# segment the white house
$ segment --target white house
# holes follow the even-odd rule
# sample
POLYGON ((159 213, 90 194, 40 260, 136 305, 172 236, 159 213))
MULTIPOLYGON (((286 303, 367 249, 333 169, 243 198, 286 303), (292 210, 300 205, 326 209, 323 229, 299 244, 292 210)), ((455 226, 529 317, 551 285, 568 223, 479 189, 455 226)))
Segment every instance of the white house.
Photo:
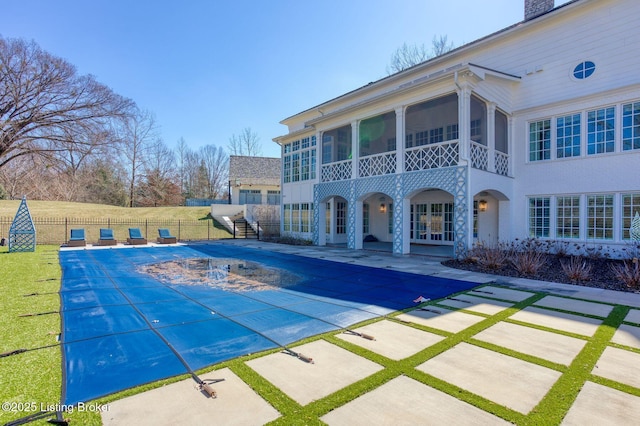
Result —
POLYGON ((360 249, 367 234, 392 243, 394 253, 407 254, 414 243, 451 245, 460 256, 477 241, 491 242, 533 237, 620 248, 628 241, 631 219, 640 206, 640 0, 575 0, 555 8, 552 0, 525 0, 525 19, 505 29, 282 120, 289 133, 274 139, 282 148, 282 233, 312 239, 315 244, 346 243, 350 249, 360 249))

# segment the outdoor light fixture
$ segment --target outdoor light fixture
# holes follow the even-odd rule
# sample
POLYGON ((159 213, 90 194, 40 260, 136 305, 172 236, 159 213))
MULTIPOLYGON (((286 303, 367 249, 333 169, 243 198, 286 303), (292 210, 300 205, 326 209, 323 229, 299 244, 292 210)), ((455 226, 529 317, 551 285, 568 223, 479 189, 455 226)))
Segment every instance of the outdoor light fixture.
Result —
POLYGON ((386 211, 386 204, 382 203, 380 205, 380 213, 385 213, 386 211))
POLYGON ((484 212, 487 210, 487 206, 488 204, 486 200, 480 200, 478 205, 479 209, 479 211, 484 212))

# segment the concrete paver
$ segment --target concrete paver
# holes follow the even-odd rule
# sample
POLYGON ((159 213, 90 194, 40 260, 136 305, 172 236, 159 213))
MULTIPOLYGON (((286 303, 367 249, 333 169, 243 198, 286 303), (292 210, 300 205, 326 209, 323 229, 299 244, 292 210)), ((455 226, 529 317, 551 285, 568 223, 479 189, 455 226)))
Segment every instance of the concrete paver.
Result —
POLYGON ((543 326, 558 330, 562 330, 580 335, 591 336, 595 333, 598 327, 602 322, 601 320, 565 313, 558 312, 534 307, 527 307, 508 318, 515 320, 543 326))
POLYGON ((500 322, 473 336, 476 339, 487 342, 523 353, 531 355, 557 363, 565 365, 569 365, 586 344, 586 340, 579 339, 541 330, 505 322, 500 322))
POLYGON ((535 293, 493 286, 485 286, 476 290, 472 290, 467 293, 471 294, 475 294, 479 296, 486 297, 501 299, 514 302, 519 302, 524 300, 534 295, 535 293))
POLYGON ((612 305, 565 298, 554 296, 546 296, 533 304, 539 306, 553 308, 573 312, 591 315, 606 318, 613 309, 612 305))
POLYGON ((624 321, 633 323, 638 324, 640 324, 640 310, 635 309, 631 309, 625 318, 624 321))
POLYGON ((234 425, 263 424, 279 418, 281 414, 259 396, 230 370, 226 368, 202 375, 200 379, 215 379, 224 378, 224 381, 210 385, 217 391, 217 398, 210 398, 197 389, 194 379, 188 379, 109 403, 108 410, 101 413, 103 425, 150 425, 173 424, 214 424, 234 425))
POLYGON ((464 309, 489 315, 493 315, 509 307, 513 306, 513 304, 474 296, 466 294, 461 294, 452 298, 443 300, 436 302, 440 305, 443 305, 461 309, 464 309))
POLYGON ((314 364, 307 363, 293 356, 281 352, 275 353, 248 361, 247 365, 276 386, 294 400, 303 405, 326 396, 332 393, 381 370, 383 367, 357 355, 322 340, 312 342, 291 349, 314 359, 314 364))
POLYGON ((611 340, 612 342, 636 348, 640 348, 640 327, 630 326, 631 325, 622 324, 615 333, 611 340))
POLYGON ((419 370, 490 400, 525 414, 529 413, 539 402, 560 376, 560 372, 543 367, 465 343, 461 343, 416 367, 419 370))
POLYGON ((403 321, 419 324, 441 330, 456 333, 465 329, 485 319, 483 317, 456 311, 452 311, 447 309, 434 307, 427 307, 442 313, 437 313, 429 311, 413 310, 395 317, 403 321))
POLYGON ((390 426, 401 425, 438 425, 454 423, 458 425, 506 425, 510 423, 444 393, 425 385, 405 376, 400 376, 321 417, 321 420, 332 426, 355 426, 386 425, 390 426))
POLYGON ((561 424, 569 426, 600 425, 614 425, 618 426, 633 425, 637 425, 640 417, 640 397, 635 396, 610 388, 591 382, 586 382, 568 413, 561 424))
POLYGON ((442 336, 430 333, 396 323, 391 321, 384 320, 353 330, 375 337, 376 340, 369 340, 353 334, 345 333, 338 334, 337 337, 344 340, 367 349, 391 359, 398 360, 406 358, 442 340, 442 336))
POLYGON ((592 374, 606 378, 635 387, 640 389, 640 354, 622 349, 611 347, 607 347, 592 370, 592 374))

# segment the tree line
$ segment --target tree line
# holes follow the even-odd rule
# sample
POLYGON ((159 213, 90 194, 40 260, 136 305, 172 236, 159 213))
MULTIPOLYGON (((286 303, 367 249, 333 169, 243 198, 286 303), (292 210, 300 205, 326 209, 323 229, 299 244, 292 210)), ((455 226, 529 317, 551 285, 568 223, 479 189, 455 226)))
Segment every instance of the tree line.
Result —
POLYGON ((0 36, 0 198, 19 198, 25 195, 30 199, 86 202, 125 206, 161 206, 182 205, 186 198, 225 198, 227 189, 228 169, 228 155, 261 155, 258 136, 249 128, 230 138, 227 147, 229 153, 222 147, 209 144, 193 150, 182 137, 173 150, 160 138, 160 130, 152 112, 140 108, 131 100, 117 94, 90 75, 80 75, 72 64, 41 49, 39 45, 19 39, 5 39, 0 36))

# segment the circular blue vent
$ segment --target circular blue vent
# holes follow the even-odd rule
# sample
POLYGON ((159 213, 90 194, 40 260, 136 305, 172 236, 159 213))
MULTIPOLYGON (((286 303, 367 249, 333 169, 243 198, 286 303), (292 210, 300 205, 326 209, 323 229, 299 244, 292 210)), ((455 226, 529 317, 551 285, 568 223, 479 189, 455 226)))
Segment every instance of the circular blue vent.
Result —
POLYGON ((595 71, 595 63, 591 61, 584 61, 575 67, 573 72, 573 76, 577 79, 585 79, 591 76, 595 71))

